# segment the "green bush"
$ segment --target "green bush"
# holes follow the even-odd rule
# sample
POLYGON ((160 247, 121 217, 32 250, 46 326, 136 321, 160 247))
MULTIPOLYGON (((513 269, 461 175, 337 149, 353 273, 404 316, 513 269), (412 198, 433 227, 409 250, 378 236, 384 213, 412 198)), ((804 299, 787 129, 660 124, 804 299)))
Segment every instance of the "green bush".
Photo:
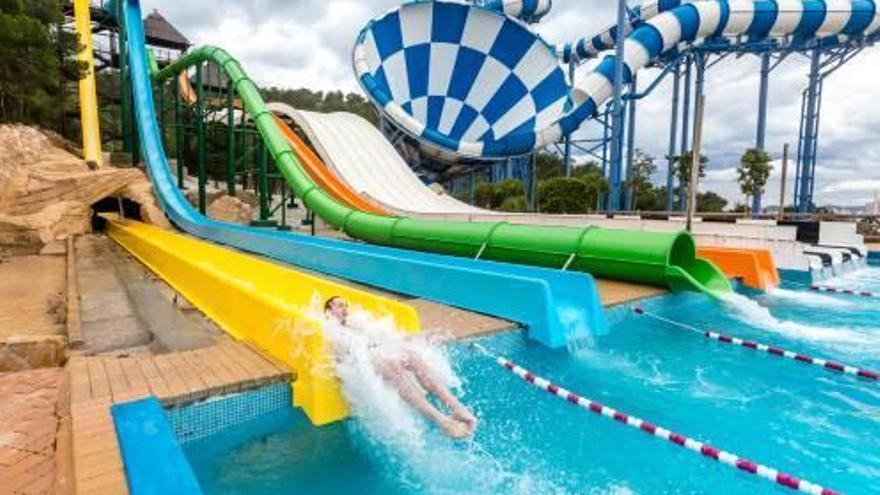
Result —
POLYGON ((528 207, 527 199, 525 195, 518 196, 514 196, 506 198, 502 203, 499 208, 500 211, 509 212, 523 212, 527 211, 528 207))
POLYGON ((538 189, 538 201, 539 211, 543 213, 563 213, 574 214, 587 212, 589 206, 587 202, 588 192, 587 184, 582 180, 575 178, 554 177, 540 182, 538 189))

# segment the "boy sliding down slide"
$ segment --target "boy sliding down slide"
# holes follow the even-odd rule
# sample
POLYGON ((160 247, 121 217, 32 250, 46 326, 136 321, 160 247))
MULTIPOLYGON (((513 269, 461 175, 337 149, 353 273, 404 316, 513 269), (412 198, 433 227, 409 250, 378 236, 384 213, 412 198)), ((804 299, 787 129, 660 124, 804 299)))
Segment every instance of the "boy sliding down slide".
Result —
MULTIPOLYGON (((445 387, 420 356, 409 350, 388 345, 377 339, 371 339, 368 348, 372 353, 369 360, 378 374, 397 391, 404 400, 425 417, 435 423, 447 436, 460 439, 472 435, 476 427, 477 420, 473 414, 445 387), (425 391, 433 394, 445 404, 451 414, 447 415, 438 410, 426 397, 425 391)), ((355 333, 361 331, 347 326, 348 312, 347 302, 339 296, 333 296, 325 302, 324 309, 327 320, 335 323, 345 331, 355 333)))

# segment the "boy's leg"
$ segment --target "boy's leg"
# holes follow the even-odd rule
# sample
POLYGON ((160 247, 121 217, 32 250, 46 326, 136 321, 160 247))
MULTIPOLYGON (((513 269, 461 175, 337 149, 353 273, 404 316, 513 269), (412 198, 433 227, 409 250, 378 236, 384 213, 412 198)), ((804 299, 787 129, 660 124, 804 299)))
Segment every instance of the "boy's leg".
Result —
POLYGON ((435 407, 405 375, 406 371, 404 364, 396 360, 384 360, 375 364, 378 372, 395 388, 403 399, 424 416, 439 426, 448 436, 459 438, 467 435, 466 425, 446 416, 435 407))
POLYGON ((476 427, 476 419, 470 411, 459 401, 457 397, 450 392, 447 387, 438 380, 433 372, 420 357, 416 354, 409 352, 405 356, 402 362, 403 366, 414 374, 422 386, 427 390, 435 395, 449 407, 454 412, 454 417, 467 423, 470 428, 476 427))

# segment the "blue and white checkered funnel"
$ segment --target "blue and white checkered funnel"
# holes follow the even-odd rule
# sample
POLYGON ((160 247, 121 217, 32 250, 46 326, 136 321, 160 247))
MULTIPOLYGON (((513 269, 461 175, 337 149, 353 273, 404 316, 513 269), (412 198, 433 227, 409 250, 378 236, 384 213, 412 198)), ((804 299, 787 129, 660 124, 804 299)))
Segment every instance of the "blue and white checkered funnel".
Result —
POLYGON ((354 65, 360 84, 376 105, 398 126, 418 139, 452 155, 474 158, 494 158, 526 153, 534 148, 540 134, 555 124, 572 105, 566 78, 551 47, 519 21, 483 7, 445 1, 409 3, 374 20, 360 33, 354 52, 354 65))
MULTIPOLYGON (((545 147, 574 131, 611 97, 616 63, 614 55, 608 55, 570 90, 550 47, 518 21, 481 7, 439 1, 407 4, 370 23, 361 34, 354 52, 355 67, 360 83, 373 100, 395 124, 425 143, 444 151, 446 157, 499 158, 524 154, 545 147)), ((636 14, 640 21, 627 28, 623 49, 624 83, 655 58, 682 45, 708 40, 776 40, 792 38, 805 44, 853 40, 870 44, 880 36, 880 9, 876 0, 663 0, 650 2, 636 14)), ((591 56, 590 50, 579 51, 574 43, 561 50, 562 57, 591 56)), ((597 40, 594 50, 609 46, 608 40, 597 40)))
POLYGON ((552 0, 484 0, 482 5, 493 10, 529 23, 534 23, 538 21, 551 10, 552 4, 552 0))

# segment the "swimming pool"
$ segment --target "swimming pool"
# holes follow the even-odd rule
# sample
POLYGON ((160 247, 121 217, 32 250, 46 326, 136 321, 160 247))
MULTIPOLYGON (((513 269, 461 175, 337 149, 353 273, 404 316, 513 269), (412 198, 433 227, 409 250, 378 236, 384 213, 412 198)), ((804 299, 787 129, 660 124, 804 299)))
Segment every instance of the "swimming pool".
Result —
MULTIPOLYGON (((355 420, 315 429, 295 410, 266 416, 233 430, 183 445, 206 494, 336 493, 439 494, 468 493, 723 494, 792 493, 772 484, 705 459, 683 449, 586 412, 524 383, 464 342, 450 348, 451 359, 465 384, 465 399, 482 419, 475 440, 457 444, 424 427, 416 436, 393 437, 355 420)), ((629 307, 611 310, 612 329, 591 348, 577 352, 553 351, 531 343, 515 332, 482 339, 480 344, 561 385, 603 403, 751 459, 847 493, 876 493, 880 478, 880 386, 871 382, 725 345, 632 313, 629 307)), ((875 370, 880 368, 880 304, 874 301, 785 289, 756 297, 766 310, 743 298, 726 305, 697 294, 669 295, 642 304, 651 312, 688 323, 875 370)), ((857 274, 870 286, 880 270, 857 274)))

